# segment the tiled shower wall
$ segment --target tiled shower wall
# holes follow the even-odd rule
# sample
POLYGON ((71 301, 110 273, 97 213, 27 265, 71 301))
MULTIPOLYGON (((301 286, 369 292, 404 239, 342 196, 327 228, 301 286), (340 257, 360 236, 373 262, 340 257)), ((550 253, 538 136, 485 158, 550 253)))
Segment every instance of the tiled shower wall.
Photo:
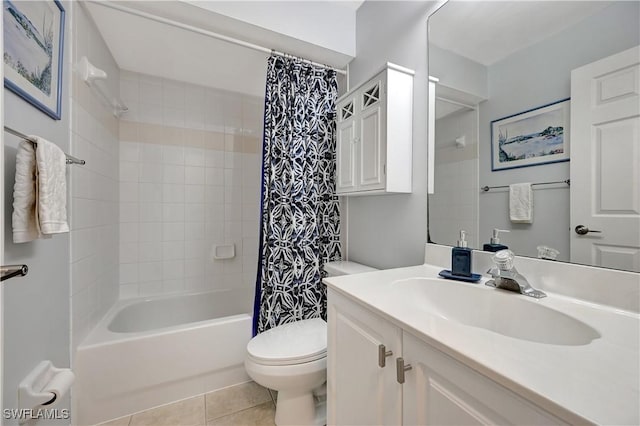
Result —
MULTIPOLYGON (((82 81, 76 72, 72 72, 71 131, 71 154, 86 161, 86 166, 75 165, 69 166, 70 192, 71 285, 71 328, 72 348, 75 349, 118 298, 118 225, 119 127, 117 118, 113 115, 112 110, 99 95, 82 81)), ((87 56, 91 62, 108 73, 109 79, 104 82, 111 93, 119 93, 119 70, 100 34, 80 3, 74 3, 72 24, 73 42, 73 65, 83 56, 87 56)))
POLYGON ((477 113, 473 111, 466 112, 460 111, 440 119, 436 122, 435 173, 435 193, 429 197, 429 230, 432 241, 440 244, 455 245, 458 239, 460 230, 466 230, 469 248, 479 248, 483 236, 478 236, 478 196, 479 198, 478 176, 477 113), (466 139, 466 147, 456 147, 455 139, 464 135, 466 139))
POLYGON ((131 72, 121 71, 121 97, 130 109, 120 120, 120 262, 119 277, 121 298, 178 292, 254 286, 257 265, 260 175, 260 147, 262 131, 263 99, 131 72), (213 260, 215 245, 234 244, 236 255, 232 260, 213 260))

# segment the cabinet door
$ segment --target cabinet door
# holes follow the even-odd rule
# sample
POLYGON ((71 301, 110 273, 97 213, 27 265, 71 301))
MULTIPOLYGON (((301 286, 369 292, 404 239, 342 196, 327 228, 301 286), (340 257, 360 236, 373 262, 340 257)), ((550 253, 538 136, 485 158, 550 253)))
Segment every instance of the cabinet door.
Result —
POLYGON ((369 85, 363 87, 359 94, 362 109, 359 115, 360 133, 357 143, 359 147, 358 157, 359 161, 359 170, 357 184, 359 190, 367 190, 384 189, 385 169, 383 143, 383 137, 385 125, 384 91, 383 80, 377 79, 369 85))
POLYGON ((356 121, 354 116, 355 108, 355 99, 351 98, 341 102, 338 106, 338 116, 336 158, 337 175, 336 180, 336 190, 339 194, 355 190, 356 180, 355 146, 356 128, 355 130, 356 121))
POLYGON ((411 364, 412 369, 406 372, 403 405, 403 425, 505 425, 512 424, 547 425, 566 424, 559 419, 528 402, 504 387, 405 332, 403 336, 403 351, 405 363, 411 364))
POLYGON ((328 328, 327 425, 399 425, 402 421, 402 388, 395 379, 395 357, 400 356, 402 331, 356 304, 348 301, 330 289, 328 311, 328 328), (383 358, 386 365, 382 368, 379 363, 379 345, 384 345, 386 351, 392 351, 393 355, 383 358))

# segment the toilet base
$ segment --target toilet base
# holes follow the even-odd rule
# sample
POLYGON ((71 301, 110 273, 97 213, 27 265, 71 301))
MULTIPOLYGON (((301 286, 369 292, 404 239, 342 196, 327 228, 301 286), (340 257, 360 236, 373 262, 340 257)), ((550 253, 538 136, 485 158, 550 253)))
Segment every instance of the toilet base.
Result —
POLYGON ((277 426, 299 425, 302 426, 322 426, 326 425, 326 401, 317 402, 312 393, 308 391, 304 392, 290 391, 279 391, 277 396, 275 422, 277 426))

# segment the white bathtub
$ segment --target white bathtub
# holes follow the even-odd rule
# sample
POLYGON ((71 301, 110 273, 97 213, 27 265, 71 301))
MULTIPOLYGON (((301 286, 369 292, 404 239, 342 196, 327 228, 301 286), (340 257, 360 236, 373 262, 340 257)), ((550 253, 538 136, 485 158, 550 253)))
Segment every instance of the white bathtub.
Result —
POLYGON ((115 305, 78 348, 74 365, 78 379, 74 389, 74 405, 77 415, 76 424, 93 424, 250 380, 243 367, 246 345, 251 337, 251 297, 248 291, 225 290, 204 293, 122 300, 115 305))

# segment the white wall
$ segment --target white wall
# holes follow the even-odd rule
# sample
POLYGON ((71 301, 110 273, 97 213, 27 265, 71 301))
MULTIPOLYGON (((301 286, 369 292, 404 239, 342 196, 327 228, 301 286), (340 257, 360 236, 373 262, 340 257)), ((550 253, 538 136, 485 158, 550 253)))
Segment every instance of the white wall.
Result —
POLYGON ((437 2, 409 2, 371 1, 363 4, 357 11, 356 58, 350 64, 350 82, 352 88, 369 78, 388 61, 415 70, 414 88, 413 141, 413 194, 352 197, 348 198, 348 228, 347 255, 349 259, 380 268, 398 267, 423 263, 424 244, 427 238, 427 209, 426 176, 427 153, 426 145, 427 89, 427 17, 437 2))
POLYGON ((241 287, 254 288, 257 263, 262 121, 263 99, 131 72, 122 72, 121 96, 131 110, 121 120, 120 195, 120 294, 122 298, 186 291, 196 291, 241 287), (212 260, 213 249, 216 244, 235 244, 236 258, 228 260, 212 260))
POLYGON ((245 1, 241 2, 233 1, 188 1, 193 5, 211 11, 300 40, 345 54, 354 57, 356 52, 355 31, 355 23, 356 13, 354 7, 337 2, 311 1, 245 1))
MULTIPOLYGON (((506 185, 518 182, 539 182, 569 179, 569 162, 492 172, 490 153, 490 121, 570 97, 570 70, 639 44, 638 18, 640 14, 640 2, 617 2, 571 28, 535 45, 516 53, 489 67, 490 99, 480 105, 480 143, 479 170, 480 186, 506 185)), ((511 233, 504 235, 501 241, 520 255, 537 256, 536 246, 542 244, 561 250, 558 259, 569 260, 569 188, 562 185, 534 189, 534 224, 511 224, 508 215, 508 191, 496 190, 481 194, 479 203, 480 223, 480 243, 488 242, 492 228, 511 229, 511 233)), ((580 141, 572 140, 572 150, 580 149, 580 141)))
MULTIPOLYGON (((118 160, 119 156, 118 121, 111 109, 94 90, 90 89, 75 72, 72 77, 72 93, 71 154, 86 161, 85 166, 74 166, 70 167, 71 219, 71 279, 72 357, 78 345, 118 298, 118 160)), ((86 56, 93 64, 107 72, 109 79, 105 82, 109 92, 117 94, 119 90, 119 69, 97 29, 80 4, 74 3, 75 17, 73 24, 73 64, 77 63, 82 56, 86 56)))
POLYGON ((429 45, 429 75, 439 79, 439 84, 465 93, 483 99, 487 99, 489 91, 487 69, 487 67, 481 64, 434 45, 429 45))
MULTIPOLYGON (((4 224, 4 264, 27 264, 30 270, 27 276, 2 282, 3 291, 2 322, 4 327, 2 384, 3 390, 2 409, 17 409, 17 385, 40 361, 49 359, 58 367, 69 367, 70 362, 69 355, 70 328, 69 313, 69 234, 56 235, 51 239, 19 244, 12 243, 11 218, 16 155, 19 139, 4 133, 4 224)), ((69 21, 72 17, 70 2, 62 2, 67 18, 65 37, 65 54, 63 70, 62 103, 62 119, 57 122, 4 88, 4 124, 24 133, 39 135, 55 143, 65 152, 69 152, 69 126, 71 113, 69 104, 70 82, 70 56, 71 38, 69 21)), ((5 425, 18 425, 16 419, 3 419, 5 425)), ((69 408, 69 402, 66 398, 56 408, 69 408)), ((49 421, 46 423, 69 424, 68 419, 55 422, 49 421)))

